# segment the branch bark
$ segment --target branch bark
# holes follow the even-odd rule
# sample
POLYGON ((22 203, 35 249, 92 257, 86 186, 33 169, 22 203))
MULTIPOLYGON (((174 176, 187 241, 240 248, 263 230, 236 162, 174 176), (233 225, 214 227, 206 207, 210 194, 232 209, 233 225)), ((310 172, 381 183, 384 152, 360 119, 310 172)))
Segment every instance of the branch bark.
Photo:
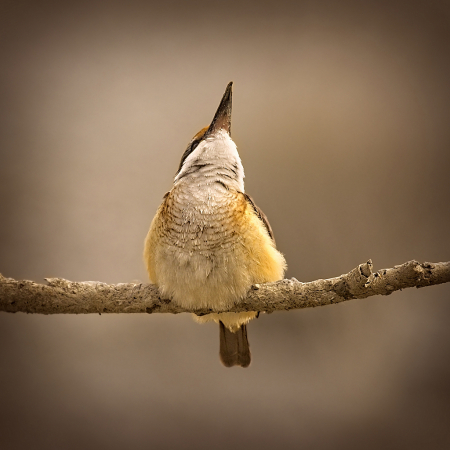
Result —
MULTIPOLYGON (((246 298, 227 311, 233 312, 252 311, 271 312, 279 310, 287 310, 329 305, 353 299, 360 299, 375 295, 388 295, 395 291, 410 287, 423 287, 450 282, 450 262, 434 263, 410 261, 398 266, 373 273, 371 259, 348 273, 335 278, 302 283, 294 278, 252 286, 246 298)), ((19 281, 0 275, 0 311, 46 314, 129 313, 174 313, 191 312, 201 316, 214 311, 207 309, 194 310, 182 308, 169 300, 161 298, 156 285, 125 283, 110 285, 99 282, 74 282, 57 278, 46 279, 48 284, 44 285, 25 280, 19 281)))

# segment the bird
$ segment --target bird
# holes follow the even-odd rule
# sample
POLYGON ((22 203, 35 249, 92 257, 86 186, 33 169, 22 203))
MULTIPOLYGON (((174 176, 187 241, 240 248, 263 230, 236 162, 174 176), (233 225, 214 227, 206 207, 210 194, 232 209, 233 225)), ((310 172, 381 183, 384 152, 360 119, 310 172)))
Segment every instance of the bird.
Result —
POLYGON ((195 309, 207 308, 214 312, 202 316, 192 315, 198 323, 215 322, 219 324, 220 333, 219 358, 225 367, 239 366, 248 367, 252 359, 247 335, 247 323, 259 315, 258 311, 235 313, 226 311, 244 299, 252 285, 282 280, 287 266, 283 254, 277 250, 272 229, 266 216, 244 189, 244 170, 236 145, 231 137, 232 81, 227 86, 216 112, 210 125, 202 129, 192 138, 183 154, 170 191, 166 193, 151 223, 144 245, 144 259, 150 280, 158 287, 161 296, 184 308, 195 309))

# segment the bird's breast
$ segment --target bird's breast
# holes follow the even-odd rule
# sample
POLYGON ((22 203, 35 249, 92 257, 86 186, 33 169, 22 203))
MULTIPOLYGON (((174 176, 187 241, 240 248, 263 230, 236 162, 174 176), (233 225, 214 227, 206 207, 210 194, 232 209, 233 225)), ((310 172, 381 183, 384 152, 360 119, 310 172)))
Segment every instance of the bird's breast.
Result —
POLYGON ((159 230, 162 244, 175 247, 182 251, 206 253, 229 250, 239 238, 239 232, 243 226, 244 214, 246 205, 238 192, 230 191, 220 185, 216 187, 214 185, 205 189, 185 188, 174 188, 169 194, 161 211, 161 223, 159 230))
POLYGON ((199 190, 192 187, 175 186, 166 197, 153 220, 146 239, 144 256, 151 281, 158 285, 162 294, 184 306, 210 307, 216 310, 227 308, 244 296, 252 284, 278 280, 282 278, 285 266, 284 258, 276 249, 264 226, 243 194, 217 185, 199 190))

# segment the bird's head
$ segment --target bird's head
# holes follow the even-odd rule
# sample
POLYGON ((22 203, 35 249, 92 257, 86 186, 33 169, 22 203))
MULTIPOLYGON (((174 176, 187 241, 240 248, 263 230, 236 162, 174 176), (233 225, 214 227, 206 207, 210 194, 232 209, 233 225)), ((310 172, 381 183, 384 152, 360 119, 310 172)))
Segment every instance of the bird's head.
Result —
POLYGON ((231 138, 232 85, 234 83, 230 82, 227 87, 218 108, 210 125, 199 131, 191 140, 182 156, 178 170, 176 174, 175 181, 193 174, 198 175, 199 170, 207 166, 211 166, 210 169, 221 171, 230 171, 231 175, 243 190, 243 182, 244 174, 242 164, 235 144, 231 138))

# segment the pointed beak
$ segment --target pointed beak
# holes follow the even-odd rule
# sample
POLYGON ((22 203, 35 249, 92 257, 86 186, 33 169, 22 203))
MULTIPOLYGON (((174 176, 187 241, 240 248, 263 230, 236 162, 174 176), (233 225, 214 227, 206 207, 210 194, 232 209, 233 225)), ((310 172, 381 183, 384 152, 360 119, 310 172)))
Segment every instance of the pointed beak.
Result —
POLYGON ((218 108, 212 121, 206 133, 205 132, 205 136, 213 134, 219 130, 224 130, 231 135, 231 122, 232 100, 232 86, 233 82, 230 82, 227 87, 218 108))

